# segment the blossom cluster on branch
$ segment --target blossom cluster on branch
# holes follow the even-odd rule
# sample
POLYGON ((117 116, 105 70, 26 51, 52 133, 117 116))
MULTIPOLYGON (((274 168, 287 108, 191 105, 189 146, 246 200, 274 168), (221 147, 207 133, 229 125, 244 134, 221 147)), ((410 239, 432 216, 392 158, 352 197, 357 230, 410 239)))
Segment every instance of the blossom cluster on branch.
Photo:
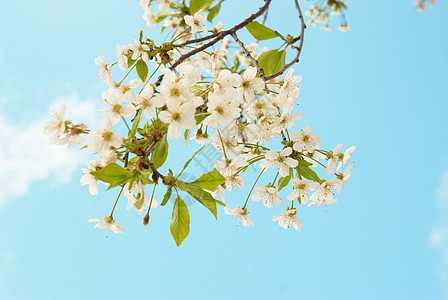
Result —
POLYGON ((181 192, 185 193, 201 204, 217 218, 217 208, 224 205, 224 213, 234 217, 244 226, 254 226, 254 221, 248 217, 250 198, 268 208, 284 204, 279 192, 289 189, 285 211, 272 219, 284 228, 301 229, 302 224, 297 216, 298 209, 303 206, 327 206, 338 201, 334 198, 351 176, 350 154, 355 150, 354 145, 342 151, 342 143, 329 150, 321 149, 321 140, 308 125, 299 130, 292 128, 303 115, 295 111, 301 76, 294 76, 291 66, 298 62, 302 50, 306 25, 298 1, 292 0, 296 8, 301 29, 298 36, 280 33, 255 20, 268 12, 272 0, 265 0, 263 5, 245 20, 228 29, 220 22, 211 26, 224 1, 204 0, 176 1, 168 0, 141 0, 147 25, 163 23, 162 30, 172 30, 168 41, 160 45, 142 35, 130 45, 117 45, 117 59, 110 63, 100 55, 95 61, 99 68, 98 75, 109 87, 101 94, 106 107, 98 112, 104 115, 101 129, 89 129, 85 124, 74 124, 64 119, 65 105, 50 108, 51 121, 46 124, 45 133, 51 135, 49 143, 74 145, 84 143, 83 135, 87 135, 86 148, 99 158, 88 162, 81 179, 81 185, 88 185, 90 194, 98 194, 98 183, 102 182, 119 191, 110 214, 102 219, 89 219, 97 223, 96 227, 123 233, 123 228, 115 223, 114 212, 121 195, 127 198, 127 209, 135 208, 138 214, 143 214, 143 224, 148 225, 151 208, 166 205, 170 199, 174 200, 170 230, 178 247, 189 234, 190 214, 181 192), (186 143, 190 138, 201 147, 184 163, 174 162, 165 174, 160 169, 167 161, 170 140, 183 137, 186 143), (208 147, 213 147, 220 156, 213 164, 213 170, 206 170, 192 182, 181 181, 180 176, 193 160, 208 147), (228 206, 224 203, 226 191, 241 189, 245 183, 244 175, 250 167, 259 170, 245 201, 240 203, 235 199, 227 199, 228 206), (259 47, 258 41, 277 39, 281 45, 271 50, 259 47), (245 27, 257 42, 245 43, 236 34, 245 27), (126 72, 119 82, 112 78, 116 68, 126 72), (325 179, 318 174, 317 167, 323 167, 324 173, 332 178, 325 179), (155 200, 156 187, 164 193, 163 199, 155 200), (121 134, 116 129, 119 123, 126 127, 126 134, 121 134), (154 4, 161 11, 155 14, 154 4), (233 45, 237 47, 237 51, 231 51, 233 45))
POLYGON ((426 11, 427 7, 429 6, 433 6, 436 2, 436 0, 417 0, 415 3, 416 6, 418 11, 426 11))

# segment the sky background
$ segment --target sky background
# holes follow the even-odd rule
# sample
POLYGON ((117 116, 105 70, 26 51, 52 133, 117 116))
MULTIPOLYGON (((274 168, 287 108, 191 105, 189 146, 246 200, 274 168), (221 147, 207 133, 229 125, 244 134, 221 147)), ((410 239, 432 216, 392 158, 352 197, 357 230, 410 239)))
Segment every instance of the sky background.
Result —
MULTIPOLYGON (((108 0, 80 1, 5 1, 0 13, 0 299, 344 299, 448 299, 448 155, 447 119, 448 37, 447 1, 442 1, 423 14, 415 10, 412 0, 390 1, 349 1, 348 19, 352 29, 347 32, 327 32, 311 27, 307 29, 301 61, 294 72, 303 76, 298 104, 303 117, 293 128, 300 130, 307 125, 320 135, 322 149, 333 149, 337 143, 356 146, 351 182, 337 197, 339 201, 327 208, 301 207, 297 214, 304 225, 301 232, 283 229, 270 220, 285 207, 270 210, 255 202, 248 203, 254 228, 235 227, 236 221, 219 210, 218 222, 200 205, 190 205, 191 233, 178 249, 169 233, 171 205, 153 210, 149 226, 141 227, 141 216, 125 209, 125 198, 113 214, 125 229, 124 235, 111 234, 106 240, 104 231, 96 229, 86 220, 108 215, 116 195, 115 191, 101 192, 99 196, 91 196, 79 183, 81 169, 89 157, 82 151, 47 145, 47 138, 41 132, 51 104, 67 103, 67 118, 98 127, 102 116, 97 116, 94 111, 103 107, 101 93, 106 87, 98 78, 94 58, 102 54, 110 61, 115 59, 115 44, 130 44, 143 27, 146 36, 158 38, 158 30, 146 28, 138 1, 108 0)), ((291 1, 274 1, 266 24, 283 32, 298 33, 299 27, 291 1)), ((227 0, 224 4, 221 18, 227 28, 255 10, 263 2, 227 0)), ((251 172, 245 179, 249 184, 242 190, 227 194, 226 203, 233 208, 242 204, 255 177, 251 172)), ((179 159, 188 157, 180 142, 172 144, 168 164, 176 170, 179 159)), ((164 191, 158 190, 155 197, 160 200, 164 191)))

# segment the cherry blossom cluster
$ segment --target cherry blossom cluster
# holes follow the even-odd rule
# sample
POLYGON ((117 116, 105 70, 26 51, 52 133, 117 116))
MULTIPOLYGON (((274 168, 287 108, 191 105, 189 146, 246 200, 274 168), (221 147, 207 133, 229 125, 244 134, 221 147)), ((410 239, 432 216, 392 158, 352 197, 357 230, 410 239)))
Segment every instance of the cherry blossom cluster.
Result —
POLYGON ((429 6, 433 6, 436 2, 436 0, 417 0, 415 3, 416 6, 418 11, 426 11, 427 7, 429 6))
POLYGON ((74 145, 85 143, 81 135, 87 135, 86 148, 98 158, 88 162, 81 179, 81 185, 88 185, 90 194, 98 195, 98 184, 102 182, 112 188, 120 189, 110 214, 102 219, 90 219, 99 228, 123 234, 123 228, 114 221, 113 213, 122 194, 127 198, 127 209, 135 208, 138 214, 144 214, 143 224, 147 226, 151 209, 166 205, 169 199, 175 198, 170 229, 178 247, 189 233, 189 215, 187 207, 178 192, 186 192, 217 217, 217 206, 224 206, 224 213, 234 217, 244 226, 254 226, 254 221, 248 217, 251 202, 260 202, 269 209, 287 202, 285 211, 271 219, 285 229, 291 227, 299 231, 303 227, 296 213, 300 207, 316 205, 325 207, 337 201, 334 197, 351 176, 350 156, 356 147, 350 147, 343 151, 340 143, 332 150, 322 150, 320 137, 308 126, 299 125, 301 129, 293 128, 303 115, 296 111, 302 77, 293 74, 294 70, 284 61, 288 46, 300 55, 305 26, 298 2, 295 0, 302 25, 302 34, 297 38, 282 35, 253 20, 268 9, 271 1, 265 0, 265 5, 249 18, 231 29, 226 30, 221 21, 212 27, 208 24, 218 12, 222 1, 205 0, 176 3, 170 0, 143 0, 139 3, 145 8, 144 18, 149 26, 164 21, 162 28, 171 30, 171 39, 160 45, 142 35, 129 45, 117 45, 117 57, 110 63, 101 55, 95 61, 99 68, 98 75, 108 86, 102 94, 104 108, 98 111, 103 117, 101 129, 90 129, 85 125, 64 120, 65 105, 49 109, 52 120, 46 123, 45 133, 51 135, 49 143, 74 145), (207 170, 193 182, 184 182, 178 178, 193 159, 207 147, 213 147, 222 159, 213 162, 214 170, 207 170), (174 160, 164 175, 160 168, 166 166, 169 140, 184 138, 186 146, 199 148, 184 165, 174 160), (258 43, 245 44, 238 39, 236 32, 245 25, 257 40, 280 37, 285 42, 286 48, 271 50, 260 47, 258 43), (257 179, 250 183, 250 191, 245 201, 238 204, 238 198, 225 197, 226 192, 243 188, 246 182, 243 176, 253 169, 257 170, 257 179), (156 200, 156 187, 162 187, 165 194, 162 199, 156 200), (125 71, 119 82, 114 80, 114 73, 125 71), (318 167, 322 173, 333 177, 328 179, 320 178, 318 167), (230 51, 230 44, 236 45, 240 50, 230 51), (187 142, 191 138, 198 146, 187 142), (154 13, 156 3, 160 12, 154 13), (282 196, 282 189, 290 190, 282 196))
POLYGON ((305 14, 310 17, 308 24, 312 25, 316 25, 316 23, 322 24, 321 29, 328 31, 332 31, 329 23, 331 15, 340 16, 341 23, 337 28, 341 31, 346 31, 350 29, 350 25, 348 25, 344 12, 347 8, 347 1, 329 0, 318 0, 315 5, 311 5, 305 14))

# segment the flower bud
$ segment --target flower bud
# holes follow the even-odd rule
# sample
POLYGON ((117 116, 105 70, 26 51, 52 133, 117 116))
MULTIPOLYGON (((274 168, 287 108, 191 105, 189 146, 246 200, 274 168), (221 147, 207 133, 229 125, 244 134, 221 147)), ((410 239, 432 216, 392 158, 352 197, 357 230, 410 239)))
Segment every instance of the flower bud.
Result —
POLYGON ((146 226, 148 225, 149 221, 149 214, 146 214, 143 219, 143 225, 146 226))
POLYGON ((110 216, 105 216, 104 219, 104 221, 108 223, 112 223, 113 222, 113 218, 110 216))

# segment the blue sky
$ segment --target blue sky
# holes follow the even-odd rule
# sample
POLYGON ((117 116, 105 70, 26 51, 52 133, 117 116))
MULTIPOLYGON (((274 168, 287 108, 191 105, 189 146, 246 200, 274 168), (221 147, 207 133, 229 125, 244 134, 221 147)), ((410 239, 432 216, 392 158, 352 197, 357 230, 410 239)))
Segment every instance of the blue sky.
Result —
MULTIPOLYGON (((304 226, 302 231, 284 230, 270 220, 284 208, 267 209, 252 202, 253 228, 236 227, 233 219, 220 212, 217 223, 200 205, 191 206, 191 234, 180 248, 176 247, 169 233, 170 209, 154 209, 149 227, 142 227, 140 216, 120 205, 116 214, 126 234, 107 237, 86 221, 91 217, 99 218, 108 213, 115 196, 115 192, 105 192, 93 198, 79 182, 81 168, 88 157, 78 151, 48 146, 39 131, 51 104, 66 102, 74 117, 93 125, 99 125, 92 111, 102 106, 100 95, 105 86, 98 78, 94 58, 101 54, 110 60, 115 58, 115 45, 131 43, 142 27, 148 36, 157 36, 157 30, 146 28, 138 1, 85 1, 67 2, 45 0, 4 3, 0 15, 0 236, 0 299, 227 299, 448 299, 448 174, 447 99, 448 59, 446 55, 448 30, 447 3, 442 1, 424 14, 416 12, 412 1, 350 1, 347 15, 352 31, 327 33, 311 26, 307 31, 300 64, 295 67, 295 73, 303 76, 298 104, 304 118, 294 127, 298 130, 308 125, 321 136, 321 146, 330 150, 338 143, 358 146, 352 157, 355 163, 350 184, 338 196, 339 201, 326 209, 306 206, 298 212, 304 226)), ((267 23, 285 31, 297 31, 299 27, 292 10, 275 2, 267 23)), ((226 26, 238 21, 262 1, 228 1, 222 17, 226 26)), ((227 195, 226 203, 231 206, 247 196, 249 187, 227 195)), ((175 167, 178 157, 187 157, 179 143, 172 146, 169 159, 175 167)), ((245 181, 255 180, 252 173, 245 181)))

